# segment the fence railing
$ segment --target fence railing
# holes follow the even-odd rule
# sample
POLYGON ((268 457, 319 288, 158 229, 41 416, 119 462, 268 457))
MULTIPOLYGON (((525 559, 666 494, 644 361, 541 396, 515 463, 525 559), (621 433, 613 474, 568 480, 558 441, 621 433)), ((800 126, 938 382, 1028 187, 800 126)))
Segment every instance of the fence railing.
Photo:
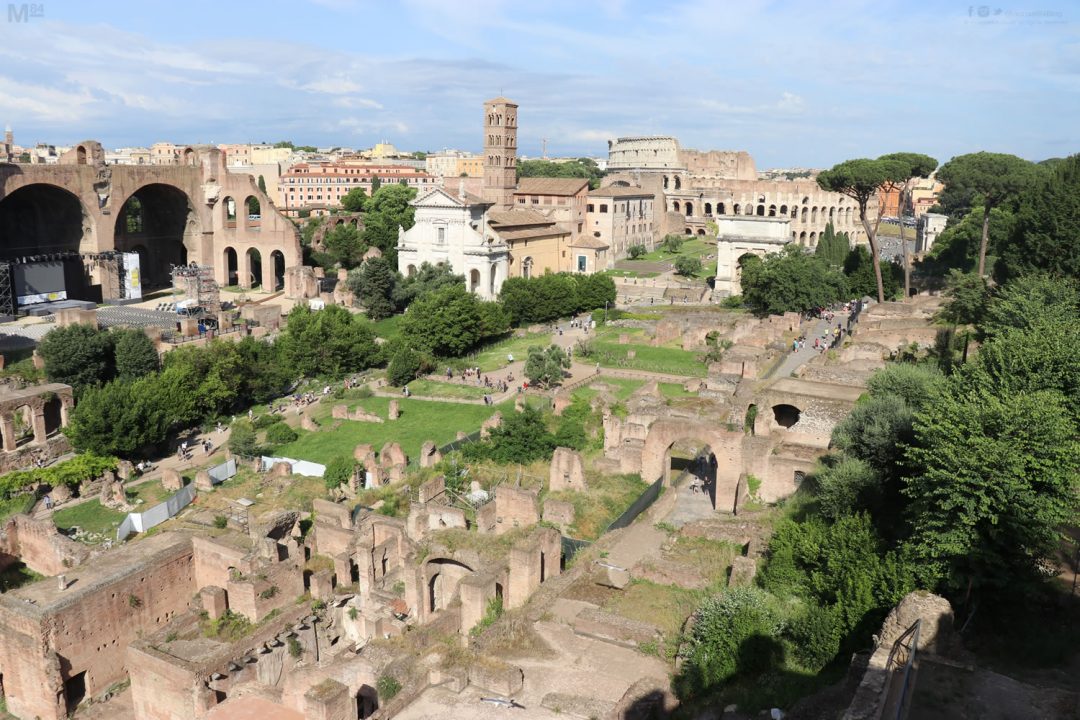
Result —
POLYGON ((894 643, 886 663, 887 693, 883 706, 882 718, 889 720, 903 720, 909 707, 914 688, 914 664, 917 654, 921 623, 920 619, 915 621, 894 643))

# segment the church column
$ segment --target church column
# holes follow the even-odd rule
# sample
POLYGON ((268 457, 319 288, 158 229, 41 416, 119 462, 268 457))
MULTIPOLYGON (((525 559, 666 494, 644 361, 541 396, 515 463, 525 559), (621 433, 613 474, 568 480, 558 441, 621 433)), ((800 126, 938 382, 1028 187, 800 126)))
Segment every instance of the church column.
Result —
POLYGON ((61 427, 67 427, 69 423, 70 411, 73 405, 73 399, 69 396, 61 396, 60 400, 61 404, 60 409, 61 427))

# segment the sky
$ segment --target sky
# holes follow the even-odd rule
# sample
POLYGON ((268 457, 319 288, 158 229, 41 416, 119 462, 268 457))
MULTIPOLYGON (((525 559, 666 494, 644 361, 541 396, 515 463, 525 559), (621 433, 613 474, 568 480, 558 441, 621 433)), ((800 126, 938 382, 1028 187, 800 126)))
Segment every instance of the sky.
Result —
POLYGON ((799 2, 692 0, 394 0, 134 1, 47 0, 29 4, 0 2, 0 123, 13 126, 16 144, 65 144, 95 138, 108 148, 167 142, 222 143, 291 140, 298 144, 363 148, 385 140, 404 150, 482 149, 482 101, 502 94, 519 103, 519 153, 537 157, 546 137, 548 155, 606 157, 608 139, 631 135, 674 135, 684 148, 750 151, 758 168, 830 166, 841 160, 899 151, 924 152, 941 159, 981 150, 1012 153, 1034 160, 1080 152, 1080 5, 1074 0, 1001 1, 1008 4, 874 0, 799 2))

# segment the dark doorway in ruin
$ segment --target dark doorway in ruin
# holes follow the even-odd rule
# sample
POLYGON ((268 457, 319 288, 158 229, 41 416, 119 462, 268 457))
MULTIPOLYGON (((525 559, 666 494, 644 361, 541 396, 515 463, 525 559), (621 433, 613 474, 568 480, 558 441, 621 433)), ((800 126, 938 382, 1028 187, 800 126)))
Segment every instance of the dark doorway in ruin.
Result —
POLYGON ((350 582, 354 584, 359 582, 360 578, 359 568, 358 564, 354 560, 350 558, 350 582))
POLYGON ((503 587, 501 583, 495 583, 495 596, 501 603, 503 600, 503 587))
POLYGON ((46 435, 51 436, 60 430, 61 426, 61 412, 62 402, 59 397, 54 396, 44 403, 44 416, 46 435))
POLYGON ((224 702, 227 698, 227 694, 225 691, 217 690, 213 690, 214 695, 215 699, 215 704, 220 704, 224 702))
POLYGON ((357 716, 358 720, 364 720, 373 716, 379 708, 376 689, 366 685, 362 685, 356 696, 357 716))
POLYGON ((437 604, 439 592, 439 582, 440 574, 436 573, 429 581, 429 610, 434 613, 437 609, 437 604))
POLYGON ((801 412, 797 407, 787 404, 779 404, 772 407, 775 422, 786 430, 792 427, 800 421, 801 412))
POLYGON ((127 199, 117 217, 115 229, 115 247, 122 251, 137 251, 137 245, 146 249, 140 253, 140 266, 143 288, 151 290, 171 286, 171 266, 187 264, 187 243, 193 243, 197 224, 197 217, 187 195, 177 188, 167 184, 153 183, 140 188, 127 199))
POLYGON ((85 679, 86 671, 83 671, 68 679, 64 683, 64 692, 67 711, 69 715, 74 714, 76 709, 86 696, 86 681, 85 679))
POLYGON ((545 553, 541 550, 540 557, 540 583, 544 582, 546 578, 546 557, 545 553))
POLYGON ((247 269, 251 288, 261 287, 262 283, 262 261, 260 252, 254 248, 250 248, 246 254, 247 269))
POLYGON ((78 252, 83 238, 84 216, 83 206, 77 196, 56 186, 43 184, 33 184, 17 189, 0 202, 0 259, 4 260, 60 252, 78 252))
POLYGON ((274 250, 271 254, 271 258, 273 262, 274 269, 275 287, 273 288, 274 292, 284 289, 285 281, 285 259, 282 251, 274 250))
POLYGON ((226 285, 231 286, 237 286, 239 283, 238 268, 238 260, 236 251, 231 247, 226 247, 224 251, 225 277, 226 285))

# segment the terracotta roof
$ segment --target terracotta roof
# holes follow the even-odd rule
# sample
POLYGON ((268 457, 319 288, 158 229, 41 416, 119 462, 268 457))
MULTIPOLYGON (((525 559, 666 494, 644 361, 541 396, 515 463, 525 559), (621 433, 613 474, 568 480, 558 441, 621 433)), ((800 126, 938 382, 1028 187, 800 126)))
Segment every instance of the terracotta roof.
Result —
POLYGON ((582 236, 577 240, 571 243, 571 247, 589 249, 607 249, 611 246, 596 238, 586 236, 582 236))
POLYGON ((501 240, 511 242, 520 240, 537 239, 569 235, 569 231, 556 224, 553 223, 542 227, 529 227, 518 229, 494 229, 501 240))
POLYGON ((489 212, 487 216, 490 224, 511 227, 533 225, 547 225, 554 224, 554 221, 547 217, 536 211, 525 209, 515 209, 507 211, 489 212))
POLYGON ((519 180, 515 194, 544 195, 571 196, 576 195, 583 187, 587 187, 589 181, 584 178, 558 178, 536 177, 526 177, 519 180))
POLYGON ((648 191, 640 187, 609 186, 594 190, 589 191, 588 196, 609 197, 654 197, 654 193, 648 191))

